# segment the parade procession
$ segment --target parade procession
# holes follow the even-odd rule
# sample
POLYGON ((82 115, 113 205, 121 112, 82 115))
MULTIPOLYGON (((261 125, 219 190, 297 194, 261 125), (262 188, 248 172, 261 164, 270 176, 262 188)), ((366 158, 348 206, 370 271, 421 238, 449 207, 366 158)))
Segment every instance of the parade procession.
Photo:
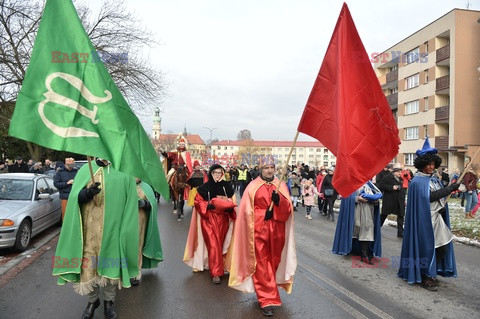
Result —
POLYGON ((197 1, 37 0, 31 1, 0 0, 0 261, 0 318, 288 318, 476 318, 479 313, 480 217, 480 135, 476 133, 480 95, 480 4, 470 1, 417 2, 376 4, 363 0, 348 4, 341 1, 197 1))

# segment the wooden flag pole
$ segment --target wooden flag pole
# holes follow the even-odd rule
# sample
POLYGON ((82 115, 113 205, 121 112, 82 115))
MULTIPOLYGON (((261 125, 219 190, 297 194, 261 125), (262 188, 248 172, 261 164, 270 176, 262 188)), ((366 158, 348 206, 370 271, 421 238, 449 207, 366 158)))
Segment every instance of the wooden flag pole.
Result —
MULTIPOLYGON (((299 133, 299 131, 297 131, 295 136, 291 147, 286 161, 284 166, 283 169, 281 177, 279 180, 277 187, 275 191, 277 194, 279 191, 279 189, 282 181, 286 174, 288 164, 294 149, 299 133)), ((273 200, 270 205, 268 210, 272 210, 273 206, 273 200)))
POLYGON ((91 157, 89 156, 87 156, 87 159, 90 172, 92 182, 93 186, 95 183, 93 171, 91 161, 91 157))
POLYGON ((471 157, 467 165, 466 165, 464 170, 460 176, 457 182, 458 183, 460 183, 466 173, 469 166, 472 165, 472 164, 474 160, 477 156, 480 150, 480 146, 475 153, 473 157, 471 157))

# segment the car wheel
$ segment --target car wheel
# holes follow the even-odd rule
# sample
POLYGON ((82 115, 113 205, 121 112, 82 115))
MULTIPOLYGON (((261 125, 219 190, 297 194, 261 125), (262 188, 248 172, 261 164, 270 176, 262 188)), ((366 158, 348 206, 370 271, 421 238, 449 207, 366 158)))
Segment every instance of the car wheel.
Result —
POLYGON ((24 251, 28 246, 30 242, 31 238, 31 226, 29 221, 27 220, 23 220, 20 225, 17 233, 14 248, 17 251, 24 251))

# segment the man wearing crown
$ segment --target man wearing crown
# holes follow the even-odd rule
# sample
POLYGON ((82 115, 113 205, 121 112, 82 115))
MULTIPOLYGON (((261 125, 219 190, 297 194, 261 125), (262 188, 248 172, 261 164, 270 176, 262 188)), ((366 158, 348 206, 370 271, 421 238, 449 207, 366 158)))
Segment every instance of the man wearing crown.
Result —
POLYGON ((456 277, 457 273, 452 241, 453 237, 450 227, 449 211, 446 197, 459 188, 459 184, 455 183, 445 187, 433 171, 440 167, 442 160, 437 154, 437 149, 431 147, 427 138, 421 150, 417 150, 414 165, 418 170, 411 182, 408 191, 404 231, 398 276, 410 284, 421 283, 422 287, 430 291, 437 291, 438 287, 437 275, 448 277, 456 277))
POLYGON ((286 184, 275 177, 275 159, 271 156, 263 157, 260 166, 260 176, 249 183, 245 191, 238 209, 231 243, 226 259, 226 267, 230 270, 229 287, 245 292, 256 293, 262 314, 266 316, 273 316, 274 308, 281 306, 281 300, 278 285, 290 293, 293 283, 293 278, 296 268, 296 253, 294 236, 293 209, 288 190, 286 184))
POLYGON ((181 165, 187 167, 189 177, 193 171, 192 166, 191 154, 187 150, 187 142, 185 138, 181 134, 177 142, 177 149, 167 152, 161 152, 164 157, 164 167, 166 171, 167 175, 167 181, 169 177, 173 173, 172 168, 176 168, 181 165))

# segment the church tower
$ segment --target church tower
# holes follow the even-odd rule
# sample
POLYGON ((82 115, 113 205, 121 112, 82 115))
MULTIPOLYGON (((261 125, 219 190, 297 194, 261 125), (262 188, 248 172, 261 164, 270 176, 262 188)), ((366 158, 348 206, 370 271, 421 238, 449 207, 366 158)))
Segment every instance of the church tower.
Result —
POLYGON ((161 123, 160 110, 157 106, 155 109, 155 114, 153 120, 152 132, 152 136, 154 139, 158 139, 161 133, 161 123))

